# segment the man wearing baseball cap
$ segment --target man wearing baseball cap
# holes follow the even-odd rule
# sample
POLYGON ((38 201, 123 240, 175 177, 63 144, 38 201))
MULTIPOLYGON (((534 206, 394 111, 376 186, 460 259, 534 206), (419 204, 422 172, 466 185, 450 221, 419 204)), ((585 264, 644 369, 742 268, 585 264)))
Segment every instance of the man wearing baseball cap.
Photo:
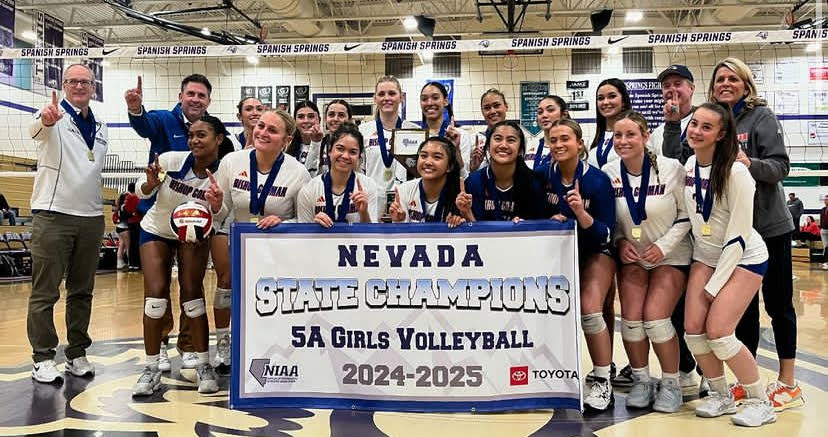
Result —
POLYGON ((692 104, 692 98, 695 88, 693 75, 686 66, 676 64, 668 67, 658 75, 658 79, 662 86, 663 97, 665 101, 664 110, 665 123, 654 130, 651 136, 649 145, 655 154, 677 159, 684 164, 692 152, 686 140, 686 129, 695 108, 692 104))

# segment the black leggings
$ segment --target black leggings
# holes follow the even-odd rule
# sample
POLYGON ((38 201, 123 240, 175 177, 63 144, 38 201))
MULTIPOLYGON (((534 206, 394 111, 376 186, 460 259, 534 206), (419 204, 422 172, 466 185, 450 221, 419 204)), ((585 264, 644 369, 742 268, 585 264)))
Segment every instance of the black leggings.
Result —
MULTIPOLYGON (((781 235, 764 239, 769 254, 768 267, 762 282, 762 292, 765 309, 771 319, 778 359, 795 359, 797 338, 796 314, 793 304, 792 260, 791 249, 791 231, 781 235)), ((759 298, 758 292, 747 308, 736 329, 736 337, 744 343, 754 356, 756 356, 759 342, 759 298)))

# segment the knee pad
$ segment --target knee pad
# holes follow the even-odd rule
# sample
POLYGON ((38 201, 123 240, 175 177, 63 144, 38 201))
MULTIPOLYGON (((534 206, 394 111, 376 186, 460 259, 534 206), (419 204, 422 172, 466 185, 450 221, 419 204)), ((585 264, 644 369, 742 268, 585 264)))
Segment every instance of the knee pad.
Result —
POLYGON ((203 298, 196 299, 185 302, 182 303, 182 308, 184 312, 188 318, 196 318, 201 316, 206 313, 205 302, 203 298))
POLYGON ((633 342, 639 342, 646 339, 647 337, 645 330, 644 325, 641 320, 634 321, 630 321, 622 318, 622 329, 621 336, 624 341, 633 342))
POLYGON ((168 304, 168 300, 164 298, 160 298, 146 297, 145 302, 144 314, 153 319, 161 319, 164 315, 167 309, 168 304))
POLYGON ((229 309, 231 306, 231 290, 222 288, 216 288, 214 295, 214 309, 229 309))
POLYGON ((643 325, 647 335, 653 343, 657 344, 669 341, 676 336, 676 331, 670 319, 659 319, 661 320, 645 321, 643 325))
POLYGON ((704 355, 712 352, 708 340, 706 333, 698 334, 692 334, 686 333, 684 337, 688 348, 694 356, 704 355))
POLYGON ((606 329, 606 324, 603 318, 603 313, 590 313, 592 314, 581 315, 582 324, 582 328, 584 333, 590 335, 599 333, 606 329))
POLYGON ((717 358, 722 361, 726 361, 736 355, 742 347, 742 342, 737 339, 735 333, 716 339, 708 340, 709 346, 717 358))

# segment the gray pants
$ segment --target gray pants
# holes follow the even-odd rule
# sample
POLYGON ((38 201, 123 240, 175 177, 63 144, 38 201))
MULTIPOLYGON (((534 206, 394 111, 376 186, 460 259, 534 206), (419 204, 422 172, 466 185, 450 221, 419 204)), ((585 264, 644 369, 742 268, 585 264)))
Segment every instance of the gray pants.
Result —
POLYGON ((46 211, 34 213, 31 247, 32 259, 32 290, 28 307, 27 328, 29 340, 33 350, 33 362, 54 359, 59 340, 54 325, 53 308, 59 297, 60 282, 65 278, 66 296, 66 321, 68 346, 65 351, 65 356, 69 360, 85 355, 85 349, 92 344, 87 331, 91 314, 92 294, 104 227, 104 216, 90 217, 74 216, 46 211))
POLYGON ((820 234, 823 246, 823 261, 824 263, 828 262, 828 229, 820 229, 820 234))

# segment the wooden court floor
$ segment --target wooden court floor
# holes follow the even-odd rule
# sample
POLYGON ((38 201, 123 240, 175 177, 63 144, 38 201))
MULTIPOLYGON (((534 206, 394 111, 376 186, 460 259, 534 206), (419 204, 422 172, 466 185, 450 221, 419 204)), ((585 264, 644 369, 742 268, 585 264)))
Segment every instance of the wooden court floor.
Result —
MULTIPOLYGON (((617 390, 615 410, 598 415, 586 415, 566 410, 492 414, 421 414, 299 409, 262 409, 243 411, 227 409, 227 380, 222 380, 223 391, 211 396, 198 395, 194 384, 177 370, 177 357, 173 351, 173 371, 163 379, 163 389, 151 397, 135 401, 131 397, 131 387, 140 371, 144 353, 140 337, 143 306, 142 273, 102 273, 97 279, 90 332, 95 344, 87 351, 98 372, 94 378, 67 377, 61 386, 35 383, 30 378, 30 349, 26 335, 26 310, 30 283, 0 283, 0 295, 4 304, 0 309, 0 436, 203 436, 229 437, 234 436, 426 436, 431 437, 454 436, 710 436, 715 434, 788 437, 828 435, 828 392, 828 271, 819 270, 818 265, 795 263, 794 301, 798 318, 799 352, 797 374, 806 397, 806 406, 780 413, 777 423, 756 430, 731 426, 728 418, 700 419, 693 415, 694 401, 688 402, 680 413, 665 414, 628 410, 624 405, 625 393, 617 390)), ((758 359, 763 378, 774 378, 777 362, 769 320, 763 315, 763 332, 758 359)), ((55 319, 61 339, 65 341, 63 300, 55 308, 55 319)), ((615 335, 615 361, 621 365, 626 362, 619 335, 615 335)), ((215 277, 211 272, 205 280, 205 289, 212 290, 215 277)), ((656 359, 651 357, 652 374, 660 374, 656 359)))

